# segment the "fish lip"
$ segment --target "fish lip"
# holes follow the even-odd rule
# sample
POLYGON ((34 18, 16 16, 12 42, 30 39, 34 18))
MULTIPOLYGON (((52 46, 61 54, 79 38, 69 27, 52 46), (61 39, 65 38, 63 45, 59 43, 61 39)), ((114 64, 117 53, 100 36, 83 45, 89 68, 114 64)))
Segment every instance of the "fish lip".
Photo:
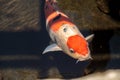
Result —
POLYGON ((76 64, 81 61, 93 60, 94 59, 90 56, 86 57, 88 58, 81 58, 83 57, 78 58, 78 61, 77 59, 76 64))
POLYGON ((88 53, 86 56, 81 55, 81 57, 78 58, 79 61, 85 61, 85 60, 93 60, 93 58, 91 57, 90 53, 88 53), (86 57, 87 56, 87 57, 86 57))
POLYGON ((78 58, 79 61, 83 61, 88 60, 88 58, 78 58))

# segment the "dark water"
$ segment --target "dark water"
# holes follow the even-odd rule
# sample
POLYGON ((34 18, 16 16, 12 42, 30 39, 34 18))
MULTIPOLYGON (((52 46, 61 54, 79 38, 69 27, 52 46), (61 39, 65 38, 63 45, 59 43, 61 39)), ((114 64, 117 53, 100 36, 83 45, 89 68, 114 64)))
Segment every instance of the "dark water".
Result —
MULTIPOLYGON (((45 47, 49 44, 50 40, 48 35, 45 30, 44 37, 42 32, 18 32, 14 33, 6 32, 0 32, 0 69, 9 69, 7 68, 16 69, 23 68, 34 69, 40 72, 40 78, 47 77, 47 76, 49 72, 48 72, 51 68, 55 68, 59 71, 60 75, 64 76, 64 78, 70 78, 82 76, 87 65, 88 67, 88 71, 91 72, 98 71, 102 71, 108 69, 119 69, 120 67, 120 35, 116 34, 115 33, 114 35, 112 30, 108 31, 107 30, 105 31, 94 31, 92 32, 96 35, 95 36, 90 46, 92 53, 93 61, 88 61, 80 62, 77 64, 75 64, 76 60, 73 59, 62 52, 51 52, 44 55, 41 54, 45 47)), ((57 75, 58 75, 56 71, 55 73, 57 75)))
MULTIPOLYGON (((95 34, 95 36, 93 40, 90 44, 91 52, 93 59, 93 61, 88 61, 80 62, 77 64, 75 64, 76 60, 73 59, 62 52, 51 52, 44 55, 41 54, 45 47, 49 44, 50 40, 48 35, 46 31, 34 32, 15 32, 17 33, 11 32, 0 32, 0 69, 9 69, 7 68, 16 69, 23 68, 34 69, 38 71, 39 71, 40 75, 39 77, 43 78, 48 76, 49 72, 48 71, 53 68, 56 68, 59 72, 64 78, 68 78, 79 77, 83 75, 85 69, 87 65, 88 67, 88 73, 90 73, 96 71, 103 71, 107 69, 120 69, 120 35, 113 32, 113 30, 106 30, 104 31, 93 31, 91 32, 95 34)), ((56 71, 54 74, 58 75, 58 73, 56 71)))
POLYGON ((50 68, 55 67, 62 73, 68 75, 72 75, 74 73, 73 77, 74 76, 78 76, 83 74, 83 71, 85 67, 89 62, 90 61, 80 62, 79 64, 75 64, 76 60, 73 59, 69 57, 62 52, 52 52, 45 55, 43 55, 41 54, 43 50, 48 44, 50 40, 49 41, 49 36, 47 34, 43 36, 41 32, 23 32, 13 33, 1 32, 0 35, 0 54, 1 59, 0 60, 0 69, 5 69, 10 68, 14 69, 19 68, 27 68, 39 70, 42 72, 43 76, 47 76, 48 72, 47 72, 50 68))

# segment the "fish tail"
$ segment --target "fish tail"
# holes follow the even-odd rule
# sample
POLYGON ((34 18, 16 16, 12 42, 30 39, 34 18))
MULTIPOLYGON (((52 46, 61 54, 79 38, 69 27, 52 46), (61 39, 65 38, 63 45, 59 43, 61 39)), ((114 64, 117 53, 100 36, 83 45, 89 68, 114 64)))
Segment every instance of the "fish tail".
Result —
POLYGON ((57 0, 53 0, 53 2, 57 3, 57 0))
POLYGON ((50 4, 55 10, 59 10, 58 6, 57 5, 57 1, 55 0, 46 0, 46 3, 50 4))
POLYGON ((57 0, 44 0, 47 2, 53 3, 57 3, 57 0))

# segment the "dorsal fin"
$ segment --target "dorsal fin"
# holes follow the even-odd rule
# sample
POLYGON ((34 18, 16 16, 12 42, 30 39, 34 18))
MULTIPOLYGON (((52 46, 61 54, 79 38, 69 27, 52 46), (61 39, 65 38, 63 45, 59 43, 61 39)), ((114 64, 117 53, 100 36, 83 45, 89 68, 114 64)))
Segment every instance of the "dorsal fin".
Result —
POLYGON ((92 34, 90 35, 86 37, 85 36, 86 41, 91 42, 93 40, 94 34, 92 34))

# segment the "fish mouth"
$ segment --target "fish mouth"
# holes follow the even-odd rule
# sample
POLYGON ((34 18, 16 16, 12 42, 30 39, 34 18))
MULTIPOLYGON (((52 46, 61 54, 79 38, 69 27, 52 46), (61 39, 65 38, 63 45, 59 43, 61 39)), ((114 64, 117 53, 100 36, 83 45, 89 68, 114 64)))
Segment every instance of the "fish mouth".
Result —
POLYGON ((94 59, 90 56, 92 55, 87 56, 89 57, 83 58, 84 57, 77 58, 79 59, 75 62, 77 63, 81 61, 92 60, 94 59))

